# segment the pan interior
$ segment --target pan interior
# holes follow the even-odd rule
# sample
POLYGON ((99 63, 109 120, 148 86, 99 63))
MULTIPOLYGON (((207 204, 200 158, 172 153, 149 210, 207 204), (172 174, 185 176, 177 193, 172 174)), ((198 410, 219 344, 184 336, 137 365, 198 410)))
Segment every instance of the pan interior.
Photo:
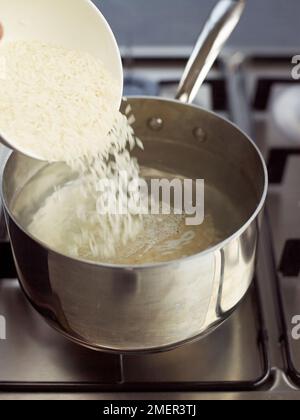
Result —
MULTIPOLYGON (((149 219, 147 226, 142 235, 143 239, 158 237, 164 232, 168 232, 169 224, 173 229, 169 233, 167 245, 183 237, 191 239, 170 252, 166 243, 159 243, 160 247, 144 252, 148 245, 143 243, 143 251, 134 243, 130 252, 120 249, 116 258, 108 258, 98 262, 130 265, 169 261, 198 253, 225 240, 241 228, 254 213, 262 197, 264 186, 264 176, 263 165, 255 148, 239 130, 214 115, 196 108, 162 100, 132 99, 131 103, 137 122, 135 129, 137 134, 144 141, 145 151, 135 151, 136 155, 142 168, 142 173, 145 178, 166 178, 205 179, 205 219, 201 226, 189 227, 182 223, 176 223, 167 216, 160 218, 149 219), (161 130, 153 130, 149 122, 153 118, 160 117, 163 123, 161 130), (203 135, 200 140, 197 134, 200 128, 203 135)), ((5 171, 4 182, 4 196, 6 204, 20 225, 27 231, 33 216, 41 207, 49 195, 53 194, 53 189, 74 180, 76 176, 63 164, 44 164, 15 154, 9 161, 5 171)), ((36 238, 48 245, 46 238, 36 238)), ((54 250, 64 253, 60 248, 54 250)))

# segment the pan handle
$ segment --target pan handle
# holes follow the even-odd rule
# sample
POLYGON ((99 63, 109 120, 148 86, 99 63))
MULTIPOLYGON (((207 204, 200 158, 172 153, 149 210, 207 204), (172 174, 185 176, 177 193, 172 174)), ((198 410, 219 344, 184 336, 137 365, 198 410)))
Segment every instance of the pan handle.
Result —
POLYGON ((237 25, 245 8, 246 0, 220 0, 213 10, 199 38, 192 54, 188 62, 179 86, 176 99, 184 103, 192 103, 213 65, 224 45, 237 25))

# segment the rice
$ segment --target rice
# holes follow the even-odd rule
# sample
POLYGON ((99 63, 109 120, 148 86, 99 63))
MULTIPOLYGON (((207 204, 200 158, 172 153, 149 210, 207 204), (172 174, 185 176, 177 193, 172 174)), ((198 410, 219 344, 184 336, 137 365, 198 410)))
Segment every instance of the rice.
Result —
POLYGON ((131 125, 135 121, 129 104, 126 110, 127 117, 115 109, 118 98, 116 83, 105 69, 102 62, 89 54, 36 42, 20 42, 7 43, 0 48, 0 60, 4 61, 6 74, 0 81, 0 132, 15 145, 18 149, 51 162, 64 161, 79 175, 72 185, 53 186, 53 193, 42 203, 40 208, 33 216, 28 228, 29 232, 48 245, 73 257, 97 260, 97 259, 113 257, 119 244, 125 245, 142 230, 141 217, 132 215, 99 214, 99 207, 104 206, 104 198, 97 188, 99 179, 109 179, 115 183, 116 197, 128 194, 118 182, 118 176, 124 170, 129 179, 139 178, 139 166, 129 153, 137 144, 142 149, 142 142, 135 138, 134 131, 131 125))
POLYGON ((0 60, 5 62, 5 77, 0 78, 0 129, 2 134, 18 148, 23 151, 27 151, 50 162, 66 160, 66 155, 70 160, 83 156, 94 156, 99 153, 105 153, 110 146, 110 140, 108 136, 118 112, 116 105, 118 98, 118 90, 115 82, 104 67, 102 61, 87 53, 70 50, 60 47, 44 44, 36 41, 28 42, 19 41, 4 44, 0 49, 0 60))

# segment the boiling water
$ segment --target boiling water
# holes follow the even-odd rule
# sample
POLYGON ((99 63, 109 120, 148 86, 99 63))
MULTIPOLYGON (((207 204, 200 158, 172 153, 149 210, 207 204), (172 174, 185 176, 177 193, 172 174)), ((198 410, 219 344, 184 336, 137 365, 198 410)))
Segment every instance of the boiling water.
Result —
MULTIPOLYGON (((186 215, 142 215, 142 229, 137 229, 134 239, 123 245, 118 236, 106 239, 114 242, 115 250, 114 254, 105 254, 100 258, 93 255, 83 243, 78 256, 83 259, 105 263, 133 265, 171 261, 196 254, 213 246, 225 239, 239 228, 240 218, 231 202, 212 186, 205 184, 205 216, 204 223, 198 226, 186 226, 186 215)), ((59 181, 59 189, 49 186, 48 173, 50 167, 46 167, 27 183, 15 200, 13 212, 21 224, 36 238, 51 248, 61 253, 73 256, 72 248, 74 235, 79 235, 82 230, 76 209, 80 203, 84 211, 91 211, 95 203, 87 196, 83 201, 80 194, 78 182, 69 180, 59 181)), ((98 246, 105 248, 107 244, 101 237, 101 232, 97 232, 97 224, 85 226, 84 230, 91 232, 98 243, 98 246)), ((143 175, 147 178, 166 178, 173 179, 174 175, 143 168, 143 175)))

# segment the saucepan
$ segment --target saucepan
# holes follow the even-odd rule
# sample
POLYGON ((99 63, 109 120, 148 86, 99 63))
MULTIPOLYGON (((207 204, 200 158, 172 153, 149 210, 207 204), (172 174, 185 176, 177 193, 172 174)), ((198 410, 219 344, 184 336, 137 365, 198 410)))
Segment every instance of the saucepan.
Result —
POLYGON ((120 353, 163 351, 203 337, 227 319, 237 307, 247 292, 253 279, 260 222, 267 191, 267 170, 261 154, 251 139, 232 123, 211 112, 190 104, 193 99, 225 42, 238 22, 244 7, 245 1, 221 0, 212 13, 196 46, 183 77, 176 100, 141 97, 133 97, 128 99, 136 119, 135 128, 137 135, 144 141, 145 151, 136 153, 141 166, 182 175, 188 178, 205 180, 206 203, 217 224, 227 233, 217 244, 195 255, 164 263, 128 266, 100 264, 70 258, 57 252, 30 235, 21 216, 29 205, 41 195, 46 195, 61 176, 62 164, 48 164, 14 153, 9 157, 4 170, 2 182, 2 194, 8 230, 21 286, 30 302, 48 323, 65 336, 77 343, 95 350, 120 353), (32 179, 37 183, 33 198, 24 195, 24 200, 18 200, 19 209, 15 208, 16 200, 32 179), (38 175, 47 166, 47 178, 38 175))

